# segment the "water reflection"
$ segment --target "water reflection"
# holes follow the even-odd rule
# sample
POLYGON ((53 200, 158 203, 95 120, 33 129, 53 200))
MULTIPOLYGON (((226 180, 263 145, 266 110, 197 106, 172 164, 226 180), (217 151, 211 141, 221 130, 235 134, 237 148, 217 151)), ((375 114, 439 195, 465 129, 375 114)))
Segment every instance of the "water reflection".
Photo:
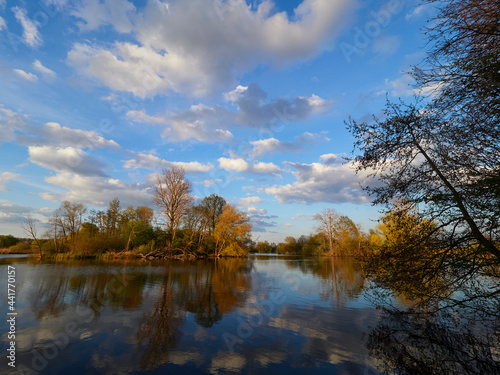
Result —
POLYGON ((151 370, 170 360, 170 352, 177 346, 181 333, 179 327, 183 325, 188 312, 193 313, 195 321, 202 327, 208 328, 218 321, 222 319, 224 313, 230 313, 238 303, 244 302, 246 293, 250 288, 249 273, 251 267, 248 262, 238 259, 229 259, 224 261, 217 260, 206 262, 195 262, 180 266, 169 264, 165 269, 158 299, 150 313, 145 313, 137 335, 137 346, 141 355, 140 364, 141 369, 151 370))
MULTIPOLYGON (((91 374, 236 373, 377 374, 381 371, 404 374, 499 373, 498 320, 464 323, 463 316, 408 314, 409 305, 399 303, 408 313, 374 309, 365 298, 366 282, 359 263, 350 259, 302 259, 295 257, 259 257, 248 260, 232 259, 204 261, 152 263, 101 263, 95 262, 31 263, 24 260, 12 260, 17 269, 19 294, 18 363, 41 374, 91 374)), ((7 298, 3 295, 0 306, 5 311, 7 298)), ((2 333, 7 331, 6 322, 0 322, 2 333)), ((3 340, 1 350, 7 349, 3 340)))
POLYGON ((294 262, 287 262, 289 269, 298 268, 305 274, 310 273, 321 278, 321 287, 320 296, 325 300, 331 300, 343 304, 360 296, 363 290, 365 281, 360 262, 351 258, 340 259, 332 258, 311 258, 294 262))
POLYGON ((368 345, 371 354, 378 359, 381 366, 387 373, 396 370, 404 374, 424 374, 428 375, 439 374, 500 374, 500 327, 491 326, 489 322, 477 321, 473 319, 465 319, 443 314, 432 315, 413 312, 405 312, 393 310, 385 310, 383 317, 377 326, 370 334, 368 345))

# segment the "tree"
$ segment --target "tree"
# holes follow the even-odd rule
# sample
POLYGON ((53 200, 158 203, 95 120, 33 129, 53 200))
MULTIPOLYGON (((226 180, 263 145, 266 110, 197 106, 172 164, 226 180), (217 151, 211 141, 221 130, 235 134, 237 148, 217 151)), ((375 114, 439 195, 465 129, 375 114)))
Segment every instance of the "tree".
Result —
POLYGON ((211 194, 210 196, 206 197, 201 201, 200 205, 207 221, 210 235, 214 232, 217 224, 219 215, 223 212, 224 207, 226 204, 226 200, 222 197, 215 194, 211 194))
POLYGON ((187 231, 189 236, 189 241, 185 246, 186 250, 191 247, 197 246, 198 251, 200 251, 209 225, 206 215, 205 209, 201 205, 197 205, 187 209, 186 214, 183 218, 183 223, 184 227, 187 231))
POLYGON ((256 249, 257 253, 272 253, 272 248, 268 241, 261 241, 256 244, 256 249))
POLYGON ((170 236, 169 241, 170 249, 172 247, 177 229, 181 220, 187 209, 191 207, 193 203, 193 199, 190 194, 192 189, 191 183, 186 179, 185 172, 182 168, 173 166, 169 169, 164 169, 161 176, 159 175, 156 176, 156 183, 153 187, 154 191, 154 200, 156 204, 161 210, 166 221, 166 225, 170 236))
POLYGON ((495 141, 494 135, 498 141, 498 117, 500 113, 500 62, 498 58, 500 54, 500 8, 497 0, 426 0, 425 2, 437 5, 438 12, 426 30, 432 48, 420 66, 414 68, 413 75, 421 87, 431 87, 438 88, 437 97, 433 106, 444 114, 464 119, 468 118, 469 126, 474 126, 474 130, 480 133, 475 135, 485 136, 491 141, 495 141))
POLYGON ((214 237, 216 241, 216 256, 222 255, 231 256, 240 256, 245 255, 248 251, 246 244, 250 239, 250 232, 252 227, 249 223, 249 218, 245 213, 240 211, 232 205, 226 204, 224 207, 223 212, 219 215, 219 219, 214 232, 214 237))
POLYGON ((318 221, 317 231, 323 233, 326 237, 328 241, 328 248, 330 256, 338 255, 335 250, 336 234, 337 225, 340 220, 340 215, 333 209, 324 209, 322 213, 314 215, 314 220, 318 221))
POLYGON ((37 236, 38 229, 37 225, 37 221, 36 221, 29 212, 25 216, 23 221, 21 225, 22 229, 24 230, 26 234, 33 238, 34 241, 39 250, 40 258, 44 257, 43 256, 43 252, 41 243, 37 236))
POLYGON ((382 121, 376 119, 373 123, 359 123, 351 119, 349 129, 357 137, 355 145, 364 153, 354 158, 357 171, 367 170, 374 171, 383 185, 375 187, 366 187, 376 198, 374 203, 390 204, 394 199, 405 198, 416 204, 424 204, 425 214, 442 229, 448 228, 447 241, 441 245, 451 248, 478 245, 476 256, 487 253, 500 259, 500 249, 494 240, 499 238, 500 208, 500 193, 489 182, 500 170, 498 156, 485 165, 476 157, 465 158, 470 152, 464 150, 459 156, 457 149, 463 148, 456 135, 451 136, 447 120, 441 119, 437 113, 428 111, 415 105, 393 104, 389 102, 385 111, 386 119, 382 121))
POLYGON ((16 245, 19 241, 20 240, 11 235, 0 235, 0 249, 5 248, 16 245))
POLYGON ((81 203, 77 203, 69 201, 64 201, 58 209, 53 214, 54 231, 55 235, 57 231, 57 226, 59 226, 64 242, 69 238, 69 244, 73 247, 78 236, 79 231, 83 222, 83 216, 87 210, 85 206, 81 203))
POLYGON ((105 215, 105 223, 107 235, 111 237, 115 236, 118 228, 121 213, 120 202, 118 198, 115 198, 109 202, 109 205, 105 215))
MULTIPOLYGON (((357 171, 368 171, 379 180, 366 188, 375 197, 374 204, 384 204, 388 208, 381 227, 384 241, 376 247, 381 250, 374 258, 381 266, 375 279, 391 289, 419 297, 418 304, 427 310, 434 300, 433 312, 453 309, 453 314, 467 311, 484 312, 484 316, 498 324, 498 297, 500 289, 500 276, 497 271, 500 260, 500 57, 500 10, 497 0, 425 0, 437 6, 437 13, 427 30, 430 49, 425 60, 412 72, 422 93, 433 91, 429 97, 416 97, 412 103, 387 103, 381 119, 374 117, 373 122, 360 122, 350 119, 347 123, 348 129, 356 137, 355 148, 362 152, 353 160, 357 171)), ((376 243, 380 240, 372 233, 371 239, 376 243)))

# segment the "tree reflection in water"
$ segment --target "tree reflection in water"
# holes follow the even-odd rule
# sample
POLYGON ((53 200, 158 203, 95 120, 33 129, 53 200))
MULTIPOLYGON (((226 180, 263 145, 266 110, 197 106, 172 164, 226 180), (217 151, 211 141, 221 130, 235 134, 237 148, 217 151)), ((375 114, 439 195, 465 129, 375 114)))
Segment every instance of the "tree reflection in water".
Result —
POLYGON ((411 374, 424 374, 428 375, 439 374, 500 374, 500 357, 499 332, 498 327, 491 327, 488 322, 478 322, 447 314, 435 314, 431 315, 414 311, 407 312, 385 309, 381 320, 376 328, 371 331, 367 345, 371 356, 375 357, 386 373, 411 374))
POLYGON ((310 273, 321 278, 321 286, 320 295, 323 300, 330 300, 342 305, 359 296, 362 292, 364 287, 365 281, 360 263, 356 260, 352 258, 340 258, 329 257, 325 258, 312 258, 296 262, 287 262, 288 268, 298 268, 305 274, 310 273))
POLYGON ((158 299, 150 313, 145 314, 137 336, 141 369, 152 370, 169 360, 170 353, 177 345, 181 336, 180 328, 185 321, 187 312, 193 313, 197 323, 204 327, 210 327, 216 322, 222 319, 224 313, 229 313, 240 303, 244 302, 251 286, 250 277, 251 263, 246 260, 238 259, 226 259, 222 262, 216 260, 205 262, 168 264, 165 269, 158 299))
POLYGON ((394 286, 385 279, 384 283, 377 283, 377 277, 373 278, 378 289, 374 294, 376 304, 382 308, 383 313, 378 325, 370 333, 367 345, 371 356, 375 357, 386 373, 411 374, 500 374, 500 280, 497 267, 493 267, 479 272, 469 272, 468 278, 463 283, 445 283, 445 276, 459 274, 464 270, 454 268, 446 269, 446 273, 437 278, 435 290, 429 287, 420 288, 418 284, 408 285, 412 281, 399 278, 394 286), (413 297, 410 307, 403 311, 389 304, 383 294, 396 296, 399 304, 405 305, 413 297), (411 291, 409 295, 399 291, 411 291))
POLYGON ((169 357, 169 351, 176 346, 180 335, 178 329, 185 317, 184 311, 177 307, 174 298, 174 291, 172 285, 172 273, 166 270, 159 298, 149 316, 146 315, 137 335, 139 351, 141 352, 140 368, 150 370, 155 368, 158 364, 167 362, 169 357))

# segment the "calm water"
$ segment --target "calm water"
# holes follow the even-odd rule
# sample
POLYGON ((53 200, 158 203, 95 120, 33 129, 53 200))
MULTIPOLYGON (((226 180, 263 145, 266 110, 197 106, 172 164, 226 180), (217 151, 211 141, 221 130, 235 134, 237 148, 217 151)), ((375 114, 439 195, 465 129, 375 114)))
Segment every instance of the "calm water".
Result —
MULTIPOLYGON (((361 274, 359 264, 351 260, 324 260, 269 256, 250 256, 249 260, 229 259, 204 261, 159 263, 70 261, 63 263, 40 263, 24 258, 0 258, 2 285, 7 285, 7 266, 14 266, 16 274, 16 370, 26 373, 55 374, 232 374, 378 374, 375 360, 371 359, 365 346, 369 331, 380 321, 380 313, 365 299, 366 282, 361 274)), ((4 317, 0 324, 2 338, 0 372, 10 373, 6 357, 9 325, 4 317)), ((3 288, 0 299, 0 312, 5 317, 8 311, 7 291, 3 288)))

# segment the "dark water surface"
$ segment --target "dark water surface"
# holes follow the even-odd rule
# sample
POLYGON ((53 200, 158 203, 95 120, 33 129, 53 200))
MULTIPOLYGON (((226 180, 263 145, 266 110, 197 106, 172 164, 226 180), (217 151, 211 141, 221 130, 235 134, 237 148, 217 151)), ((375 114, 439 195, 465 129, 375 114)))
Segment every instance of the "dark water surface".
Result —
MULTIPOLYGON (((18 373, 61 374, 237 374, 377 374, 376 361, 369 358, 366 347, 367 335, 380 319, 379 312, 364 298, 366 282, 362 276, 359 263, 348 259, 302 259, 294 257, 251 256, 247 259, 232 259, 162 263, 73 261, 50 263, 18 258, 0 258, 0 275, 3 285, 7 285, 7 267, 15 266, 16 304, 16 369, 18 373)), ((15 373, 7 365, 9 323, 5 320, 8 310, 7 289, 3 288, 0 299, 2 350, 0 373, 15 373)))

